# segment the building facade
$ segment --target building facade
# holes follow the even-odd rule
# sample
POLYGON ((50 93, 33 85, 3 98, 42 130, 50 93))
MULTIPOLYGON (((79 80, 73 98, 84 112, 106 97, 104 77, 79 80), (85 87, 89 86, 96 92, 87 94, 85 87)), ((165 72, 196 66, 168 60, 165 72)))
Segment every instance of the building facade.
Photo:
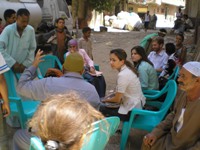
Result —
POLYGON ((176 18, 176 13, 179 7, 185 8, 185 0, 128 0, 127 7, 127 11, 131 12, 135 12, 139 14, 142 18, 147 11, 147 10, 150 11, 150 15, 156 14, 156 15, 158 19, 157 23, 157 27, 165 26, 166 24, 166 27, 172 27, 176 18))

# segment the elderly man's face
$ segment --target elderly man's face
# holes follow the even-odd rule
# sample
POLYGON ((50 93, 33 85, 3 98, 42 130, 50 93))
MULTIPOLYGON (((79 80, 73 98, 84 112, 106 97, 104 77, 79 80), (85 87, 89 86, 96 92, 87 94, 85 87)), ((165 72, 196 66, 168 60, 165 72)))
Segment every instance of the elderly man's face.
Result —
POLYGON ((183 67, 180 71, 178 80, 179 84, 179 88, 184 91, 190 91, 195 88, 195 87, 197 83, 197 77, 194 76, 188 71, 184 68, 183 67))

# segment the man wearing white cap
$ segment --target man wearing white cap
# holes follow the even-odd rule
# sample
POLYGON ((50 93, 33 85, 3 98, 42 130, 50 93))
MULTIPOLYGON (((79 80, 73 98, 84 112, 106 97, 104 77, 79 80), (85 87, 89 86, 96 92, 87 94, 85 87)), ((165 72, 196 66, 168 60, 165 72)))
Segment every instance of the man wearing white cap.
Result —
POLYGON ((159 150, 163 149, 168 150, 195 150, 200 149, 200 121, 199 117, 200 105, 200 62, 189 62, 183 65, 182 69, 180 71, 180 75, 178 79, 179 84, 179 88, 185 92, 183 99, 180 99, 175 106, 175 108, 153 131, 144 137, 143 142, 142 149, 145 150, 149 149, 154 150, 159 150))

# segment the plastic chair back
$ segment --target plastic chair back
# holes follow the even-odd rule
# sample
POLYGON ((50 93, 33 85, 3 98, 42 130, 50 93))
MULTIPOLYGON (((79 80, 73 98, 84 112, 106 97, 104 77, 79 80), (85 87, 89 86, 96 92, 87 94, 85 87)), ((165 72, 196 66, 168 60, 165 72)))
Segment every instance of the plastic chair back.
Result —
POLYGON ((108 143, 110 136, 114 134, 119 126, 120 120, 118 117, 109 117, 102 120, 97 121, 92 124, 92 130, 88 132, 84 140, 83 146, 82 146, 81 150, 104 150, 107 143, 108 143))
POLYGON ((29 150, 45 150, 45 147, 44 147, 42 142, 41 139, 40 139, 37 137, 32 137, 30 141, 30 146, 29 150))
POLYGON ((168 84, 163 88, 159 94, 160 94, 160 96, 166 93, 166 96, 164 102, 152 101, 146 101, 148 105, 155 106, 160 110, 156 111, 146 110, 138 109, 134 108, 131 113, 130 120, 125 122, 123 122, 122 136, 121 137, 120 150, 124 150, 125 148, 129 133, 130 133, 130 129, 133 128, 141 129, 143 130, 150 131, 162 121, 166 115, 176 96, 177 90, 177 85, 175 81, 174 80, 170 80, 166 83, 168 84))
POLYGON ((18 95, 16 91, 15 85, 17 81, 18 76, 17 78, 11 69, 10 70, 4 73, 4 76, 6 80, 8 92, 9 97, 10 96, 17 97, 18 95))
POLYGON ((54 68, 58 67, 61 71, 62 67, 62 66, 58 58, 56 57, 58 56, 50 55, 51 54, 44 56, 43 59, 44 61, 39 64, 37 72, 38 74, 38 78, 40 79, 44 77, 46 73, 49 68, 54 68))
POLYGON ((6 80, 8 91, 8 97, 10 102, 10 106, 11 114, 9 117, 17 116, 18 117, 20 122, 21 128, 25 129, 26 127, 26 123, 28 119, 32 117, 38 106, 40 102, 41 101, 28 100, 30 99, 26 100, 27 99, 22 100, 18 95, 16 91, 15 83, 17 79, 16 75, 14 74, 12 70, 10 70, 5 73, 4 72, 4 76, 6 80))
POLYGON ((176 81, 177 78, 179 73, 180 67, 177 65, 174 70, 172 74, 168 77, 168 80, 172 80, 172 79, 176 81))
MULTIPOLYGON (((102 120, 97 121, 91 124, 91 130, 89 131, 84 139, 84 142, 82 147, 81 150, 104 150, 107 143, 110 137, 111 136, 115 133, 119 125, 120 121, 121 120, 117 117, 109 117, 102 120)), ((30 145, 30 149, 28 150, 45 150, 45 149, 41 141, 38 137, 32 137, 31 140, 30 145)))

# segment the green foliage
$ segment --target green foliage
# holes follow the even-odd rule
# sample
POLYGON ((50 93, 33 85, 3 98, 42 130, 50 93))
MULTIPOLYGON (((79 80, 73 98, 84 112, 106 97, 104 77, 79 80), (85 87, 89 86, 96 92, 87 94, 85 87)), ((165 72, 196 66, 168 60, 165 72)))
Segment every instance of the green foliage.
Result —
POLYGON ((103 10, 107 11, 111 11, 115 5, 117 1, 118 0, 87 0, 88 4, 94 9, 100 12, 105 11, 103 10))

